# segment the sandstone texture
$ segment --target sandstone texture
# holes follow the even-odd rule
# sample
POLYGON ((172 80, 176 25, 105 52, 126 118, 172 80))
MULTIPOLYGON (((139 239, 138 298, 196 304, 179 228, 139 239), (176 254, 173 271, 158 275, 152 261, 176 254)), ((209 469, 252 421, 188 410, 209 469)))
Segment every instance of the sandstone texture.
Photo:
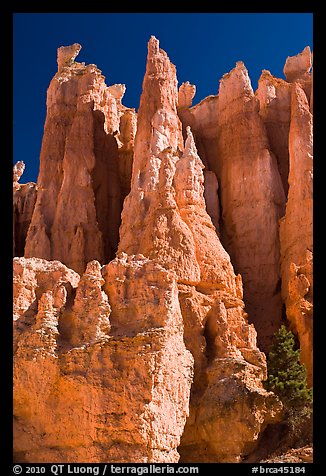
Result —
POLYGON ((196 93, 196 86, 191 84, 190 84, 188 80, 187 82, 181 84, 181 85, 178 91, 178 108, 182 109, 191 107, 193 99, 196 93))
POLYGON ((35 183, 31 182, 24 184, 20 184, 19 181, 25 169, 25 165, 23 161, 18 161, 13 168, 13 247, 13 252, 14 256, 23 256, 24 252, 27 234, 33 213, 37 195, 37 187, 35 183))
POLYGON ((191 126, 199 156, 205 166, 204 173, 204 194, 206 205, 206 209, 211 218, 216 230, 220 235, 220 205, 218 191, 219 186, 217 177, 216 162, 217 140, 218 123, 217 118, 217 106, 218 96, 210 96, 204 99, 198 104, 192 107, 190 99, 195 92, 195 86, 187 82, 180 85, 178 96, 178 114, 183 126, 184 137, 186 137, 186 127, 191 126), (188 97, 188 101, 184 99, 188 97))
POLYGON ((139 111, 123 106, 124 84, 106 85, 98 67, 75 62, 82 47, 78 44, 58 48, 58 70, 47 91, 47 111, 37 184, 19 184, 24 162, 14 165, 14 450, 16 462, 105 462, 140 463, 243 462, 253 457, 266 427, 282 421, 282 403, 262 386, 267 377, 266 356, 273 336, 285 319, 298 337, 302 359, 312 385, 312 310, 313 304, 312 185, 312 55, 308 46, 297 56, 286 59, 283 80, 264 70, 254 93, 246 67, 241 61, 220 80, 219 92, 192 106, 197 87, 185 81, 178 89, 176 69, 154 35, 150 38, 139 111))
MULTIPOLYGON (((184 132, 187 125, 190 125, 195 139, 198 152, 204 164, 206 169, 217 172, 216 165, 217 139, 218 127, 218 96, 211 95, 205 98, 197 104, 191 107, 190 106, 186 107, 180 103, 180 91, 183 85, 181 85, 179 89, 179 93, 178 114, 182 122, 184 132)), ((189 86, 196 87, 193 85, 189 85, 189 86)))
POLYGON ((77 43, 69 47, 58 48, 58 71, 52 80, 47 93, 47 114, 40 158, 40 169, 37 183, 38 193, 34 211, 28 231, 24 256, 58 260, 80 273, 84 271, 88 260, 97 259, 103 264, 114 257, 118 242, 118 233, 123 200, 128 188, 126 182, 130 181, 132 158, 132 147, 135 131, 135 112, 122 105, 121 100, 125 91, 125 86, 121 84, 106 86, 104 77, 96 66, 76 62, 75 59, 81 48, 77 43))
POLYGON ((13 185, 14 189, 15 189, 19 187, 19 185, 18 183, 25 169, 25 165, 23 161, 19 161, 14 165, 13 170, 13 185))

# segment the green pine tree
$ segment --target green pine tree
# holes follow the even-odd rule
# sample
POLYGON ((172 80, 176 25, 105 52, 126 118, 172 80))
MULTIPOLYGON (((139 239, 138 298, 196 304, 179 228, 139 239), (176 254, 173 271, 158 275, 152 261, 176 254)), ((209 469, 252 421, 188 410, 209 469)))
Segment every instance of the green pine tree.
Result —
POLYGON ((295 349, 295 342, 293 333, 287 329, 283 324, 275 335, 273 344, 267 358, 268 377, 264 387, 278 395, 284 406, 284 418, 288 425, 294 429, 297 426, 306 418, 309 417, 312 411, 312 389, 307 388, 305 367, 300 363, 299 356, 300 351, 295 349))

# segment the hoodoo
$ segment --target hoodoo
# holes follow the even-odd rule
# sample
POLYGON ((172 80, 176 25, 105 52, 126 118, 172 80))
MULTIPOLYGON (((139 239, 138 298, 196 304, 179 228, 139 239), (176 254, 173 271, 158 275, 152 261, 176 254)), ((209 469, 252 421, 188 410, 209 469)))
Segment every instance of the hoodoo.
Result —
POLYGON ((25 166, 20 160, 14 168, 14 454, 17 462, 108 462, 139 463, 242 462, 254 455, 266 429, 283 420, 283 405, 277 396, 263 387, 268 373, 264 351, 268 351, 274 333, 285 320, 298 337, 303 362, 312 384, 312 127, 311 54, 309 48, 285 62, 285 79, 275 78, 265 69, 254 94, 247 70, 241 61, 221 79, 219 93, 192 105, 197 87, 185 81, 178 90, 177 70, 154 36, 149 39, 146 68, 138 112, 121 104, 126 87, 122 84, 107 86, 98 67, 76 62, 80 44, 58 48, 58 69, 47 91, 47 110, 37 183, 19 184, 25 166))

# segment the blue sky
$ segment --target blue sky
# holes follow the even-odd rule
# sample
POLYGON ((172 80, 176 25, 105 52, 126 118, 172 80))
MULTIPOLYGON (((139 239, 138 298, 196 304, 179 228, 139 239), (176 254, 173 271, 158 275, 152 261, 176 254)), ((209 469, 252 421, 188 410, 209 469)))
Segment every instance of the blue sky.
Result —
POLYGON ((255 89, 262 69, 269 69, 273 75, 283 78, 283 67, 287 56, 297 55, 308 44, 313 50, 313 15, 308 13, 115 13, 58 13, 37 14, 33 13, 14 14, 14 84, 14 161, 23 160, 26 166, 21 182, 36 181, 39 167, 39 159, 46 109, 46 91, 50 81, 56 71, 56 51, 58 47, 78 42, 83 47, 76 61, 96 64, 105 75, 107 84, 126 83, 126 92, 122 104, 138 109, 147 52, 147 42, 152 34, 160 40, 160 45, 168 54, 172 62, 176 65, 179 84, 187 80, 196 85, 197 89, 194 105, 209 94, 217 94, 220 78, 235 66, 236 61, 244 61, 255 89))

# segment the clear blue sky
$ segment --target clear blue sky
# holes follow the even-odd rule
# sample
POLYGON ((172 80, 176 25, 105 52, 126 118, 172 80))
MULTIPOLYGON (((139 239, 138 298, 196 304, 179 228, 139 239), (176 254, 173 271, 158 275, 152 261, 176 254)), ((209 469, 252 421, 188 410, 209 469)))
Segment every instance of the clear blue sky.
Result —
POLYGON ((138 109, 147 52, 147 42, 152 34, 160 40, 160 45, 168 54, 172 62, 176 65, 179 84, 188 80, 197 87, 194 105, 209 94, 217 94, 220 78, 234 67, 237 60, 244 61, 255 89, 262 69, 269 69, 273 75, 283 78, 283 67, 287 56, 297 55, 308 44, 313 50, 313 15, 308 13, 134 13, 58 13, 35 14, 31 13, 14 14, 14 161, 23 160, 26 166, 21 182, 36 181, 38 173, 40 152, 46 109, 46 91, 50 81, 56 71, 56 51, 59 46, 80 43, 83 47, 76 61, 96 64, 105 75, 107 84, 124 83, 127 87, 123 102, 126 106, 138 109))

